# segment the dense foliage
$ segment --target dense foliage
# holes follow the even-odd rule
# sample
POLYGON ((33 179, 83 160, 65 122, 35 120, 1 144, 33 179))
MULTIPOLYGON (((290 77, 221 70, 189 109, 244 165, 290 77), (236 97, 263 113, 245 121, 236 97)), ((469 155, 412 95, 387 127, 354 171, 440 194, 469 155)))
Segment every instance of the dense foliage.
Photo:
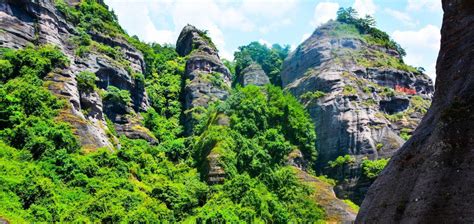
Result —
MULTIPOLYGON (((150 62, 146 75, 145 82, 152 106, 143 116, 145 126, 149 127, 160 140, 160 145, 151 145, 143 140, 132 140, 120 136, 120 149, 82 150, 69 125, 60 121, 58 117, 68 105, 48 91, 42 77, 68 64, 66 57, 56 48, 47 45, 39 47, 30 46, 21 50, 2 49, 0 58, 3 77, 0 87, 0 168, 0 216, 12 222, 153 222, 157 220, 168 222, 265 222, 282 223, 320 220, 325 217, 322 209, 308 197, 313 192, 298 180, 293 171, 285 165, 287 155, 294 149, 299 149, 313 162, 316 155, 314 141, 316 136, 311 121, 301 105, 291 95, 284 93, 279 87, 269 86, 262 88, 251 86, 234 90, 229 99, 208 109, 194 136, 184 138, 181 133, 181 105, 179 100, 184 61, 176 55, 172 47, 155 45, 142 45, 150 54, 144 53, 150 62), (226 167, 226 181, 221 185, 209 185, 204 182, 206 173, 203 167, 207 154, 212 150, 222 155, 221 165, 226 167), (217 118, 228 119, 229 126, 216 124, 217 118)), ((100 91, 104 101, 117 105, 130 103, 130 92, 109 86, 106 91, 100 91)), ((91 90, 95 88, 96 76, 92 73, 85 71, 76 76, 80 88, 91 90)), ((117 135, 108 119, 109 130, 117 135)))
POLYGON ((385 167, 387 164, 389 160, 390 159, 386 159, 370 160, 366 159, 362 161, 362 166, 363 174, 367 177, 371 179, 375 179, 385 167))
POLYGON ((401 57, 407 56, 405 50, 397 43, 391 39, 388 34, 375 27, 375 20, 372 16, 368 15, 362 18, 358 18, 358 14, 356 10, 351 7, 346 8, 339 8, 337 15, 337 21, 349 24, 355 25, 359 32, 363 34, 367 34, 370 36, 369 41, 373 42, 380 45, 390 48, 395 49, 401 57))
POLYGON ((226 172, 226 181, 222 187, 221 191, 204 206, 197 217, 216 221, 220 220, 235 221, 239 220, 249 222, 261 221, 283 223, 322 219, 323 213, 309 197, 311 191, 297 180, 292 170, 285 166, 287 156, 292 150, 300 149, 312 162, 316 155, 315 146, 315 132, 310 119, 302 106, 290 95, 285 93, 278 87, 269 85, 263 88, 248 86, 244 88, 237 87, 224 103, 208 109, 206 117, 197 128, 192 144, 192 148, 197 166, 206 173, 207 165, 207 155, 219 155, 219 162, 226 172))
POLYGON ((274 44, 271 48, 258 42, 253 42, 248 45, 239 47, 237 52, 234 53, 236 81, 240 79, 239 78, 242 74, 242 70, 244 69, 252 63, 258 63, 262 68, 269 78, 271 83, 276 86, 281 86, 281 79, 280 74, 281 68, 283 61, 287 56, 290 49, 288 45, 283 47, 278 44, 274 44))

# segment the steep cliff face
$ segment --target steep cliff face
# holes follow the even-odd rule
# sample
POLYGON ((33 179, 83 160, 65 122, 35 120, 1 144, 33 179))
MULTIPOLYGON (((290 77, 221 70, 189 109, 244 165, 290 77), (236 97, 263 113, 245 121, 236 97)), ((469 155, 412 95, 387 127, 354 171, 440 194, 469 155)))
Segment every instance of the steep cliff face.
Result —
POLYGON ((204 31, 199 30, 195 27, 191 25, 186 25, 180 33, 176 46, 176 50, 180 56, 187 56, 188 58, 186 62, 185 75, 184 77, 185 81, 183 93, 184 93, 185 127, 185 133, 191 134, 200 112, 203 108, 207 107, 210 103, 226 99, 229 93, 231 82, 231 75, 229 70, 222 62, 219 57, 217 49, 204 31))
POLYGON ((432 106, 411 139, 396 153, 386 168, 371 187, 362 206, 356 222, 360 223, 474 223, 474 211, 472 207, 474 200, 472 189, 474 182, 474 128, 474 78, 472 74, 474 70, 474 6, 471 1, 465 0, 458 1, 443 1, 444 18, 441 33, 441 47, 437 63, 437 83, 432 106))
POLYGON ((366 159, 376 159, 389 157, 404 144, 404 140, 400 136, 406 137, 412 132, 422 117, 428 106, 433 90, 432 81, 424 74, 401 62, 399 53, 395 50, 369 42, 365 37, 354 28, 347 24, 336 21, 332 21, 320 27, 292 53, 288 57, 284 62, 281 75, 284 87, 300 99, 310 113, 315 124, 318 135, 317 146, 319 153, 319 161, 316 168, 342 181, 340 185, 336 190, 338 194, 360 203, 367 188, 370 184, 370 180, 361 180, 360 162, 366 159), (349 154, 355 158, 355 162, 348 165, 341 173, 327 168, 328 161, 335 160, 338 156, 349 154))
MULTIPOLYGON (((142 54, 122 37, 112 37, 89 29, 85 35, 58 9, 53 1, 49 0, 32 1, 28 0, 16 1, 7 0, 0 3, 0 12, 1 24, 0 47, 15 48, 22 48, 29 44, 51 44, 59 47, 70 60, 70 64, 67 68, 55 73, 49 74, 46 79, 49 84, 49 89, 59 96, 69 101, 70 107, 62 112, 59 119, 70 122, 84 147, 90 149, 101 147, 107 147, 112 148, 115 137, 109 134, 104 114, 115 115, 109 118, 114 122, 118 132, 133 138, 144 138, 152 141, 154 139, 139 127, 140 125, 134 118, 138 116, 137 112, 145 110, 148 106, 148 99, 145 92, 143 83, 134 75, 144 73, 145 66, 142 54), (123 112, 115 111, 113 107, 107 105, 98 92, 104 92, 110 85, 129 92, 132 97, 131 102, 123 112), (82 90, 78 86, 76 78, 78 74, 85 71, 95 73, 98 79, 97 83, 98 89, 91 92, 82 90), (77 44, 75 40, 80 39, 85 36, 89 37, 88 51, 84 53, 79 53, 77 44), (121 57, 118 61, 114 56, 121 57), (115 55, 109 54, 114 51, 115 55)), ((67 1, 68 7, 78 7, 79 1, 67 1)))

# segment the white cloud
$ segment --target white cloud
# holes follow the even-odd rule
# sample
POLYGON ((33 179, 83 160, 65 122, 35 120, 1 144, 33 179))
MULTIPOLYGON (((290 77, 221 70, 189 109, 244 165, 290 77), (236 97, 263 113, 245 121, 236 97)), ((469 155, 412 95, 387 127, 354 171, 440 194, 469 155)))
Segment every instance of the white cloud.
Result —
POLYGON ((413 10, 415 11, 427 9, 431 11, 433 11, 442 10, 441 1, 439 0, 408 0, 407 9, 409 10, 413 10))
POLYGON ((330 20, 331 19, 335 19, 337 15, 337 10, 339 9, 339 5, 338 3, 328 2, 321 2, 316 5, 316 6, 314 10, 314 14, 313 19, 311 22, 312 27, 313 26, 318 26, 330 20))
POLYGON ((373 16, 375 14, 376 10, 376 6, 373 1, 374 0, 355 0, 353 6, 353 7, 358 13, 360 17, 364 17, 365 15, 369 15, 373 16))
POLYGON ((414 21, 413 20, 409 14, 396 10, 388 8, 387 8, 383 11, 386 13, 391 16, 400 21, 406 25, 412 27, 416 26, 417 23, 414 21))
POLYGON ((127 28, 127 32, 131 35, 137 35, 143 40, 147 42, 172 43, 176 40, 174 37, 174 32, 171 30, 158 30, 154 25, 149 15, 150 13, 148 9, 145 5, 141 4, 125 4, 122 2, 116 2, 112 1, 108 3, 114 10, 120 19, 121 25, 127 28), (143 15, 141 16, 135 16, 137 15, 143 15))
POLYGON ((301 42, 302 42, 309 38, 311 35, 311 33, 305 33, 302 35, 301 42))
POLYGON ((243 0, 241 7, 241 10, 246 13, 252 14, 269 18, 280 17, 284 15, 289 12, 295 8, 298 2, 297 0, 243 0))
POLYGON ((258 41, 260 44, 265 45, 269 47, 271 47, 271 46, 270 42, 264 39, 260 38, 258 41))
POLYGON ((430 77, 434 78, 435 74, 434 63, 432 62, 436 61, 440 45, 440 29, 433 25, 427 25, 419 30, 409 31, 394 31, 392 35, 393 39, 401 45, 406 50, 407 54, 405 61, 409 64, 415 66, 421 66, 425 68, 427 73, 430 77))

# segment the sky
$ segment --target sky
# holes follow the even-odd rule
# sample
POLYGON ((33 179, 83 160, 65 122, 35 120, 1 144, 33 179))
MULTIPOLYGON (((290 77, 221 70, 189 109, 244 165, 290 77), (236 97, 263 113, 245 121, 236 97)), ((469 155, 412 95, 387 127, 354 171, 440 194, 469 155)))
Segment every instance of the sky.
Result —
POLYGON ((106 4, 117 14, 120 24, 131 35, 136 35, 145 42, 169 43, 174 45, 181 30, 187 24, 191 24, 202 30, 208 30, 211 37, 218 48, 221 57, 231 60, 238 47, 256 41, 269 45, 276 43, 283 45, 290 45, 293 50, 303 41, 320 25, 336 17, 336 12, 339 7, 354 7, 361 16, 368 14, 376 19, 378 28, 386 32, 406 50, 407 55, 404 59, 407 64, 417 67, 424 67, 428 75, 434 79, 435 75, 435 66, 440 44, 440 30, 442 19, 441 0, 294 0, 147 0, 105 0, 106 4))

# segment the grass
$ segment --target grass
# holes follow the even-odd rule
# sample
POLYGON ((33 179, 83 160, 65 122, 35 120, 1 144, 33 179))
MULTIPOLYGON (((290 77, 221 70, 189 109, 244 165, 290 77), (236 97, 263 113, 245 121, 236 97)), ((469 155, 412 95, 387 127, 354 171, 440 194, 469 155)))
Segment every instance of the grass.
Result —
POLYGON ((350 85, 345 85, 343 88, 343 95, 347 96, 348 95, 353 95, 357 94, 357 90, 354 86, 350 85))
POLYGON ((353 210, 357 213, 359 210, 360 209, 359 206, 350 200, 348 199, 344 199, 343 202, 345 203, 353 210))
POLYGON ((320 98, 326 96, 326 93, 318 90, 319 91, 313 91, 315 92, 310 91, 306 92, 300 96, 301 99, 308 100, 315 100, 320 98))

